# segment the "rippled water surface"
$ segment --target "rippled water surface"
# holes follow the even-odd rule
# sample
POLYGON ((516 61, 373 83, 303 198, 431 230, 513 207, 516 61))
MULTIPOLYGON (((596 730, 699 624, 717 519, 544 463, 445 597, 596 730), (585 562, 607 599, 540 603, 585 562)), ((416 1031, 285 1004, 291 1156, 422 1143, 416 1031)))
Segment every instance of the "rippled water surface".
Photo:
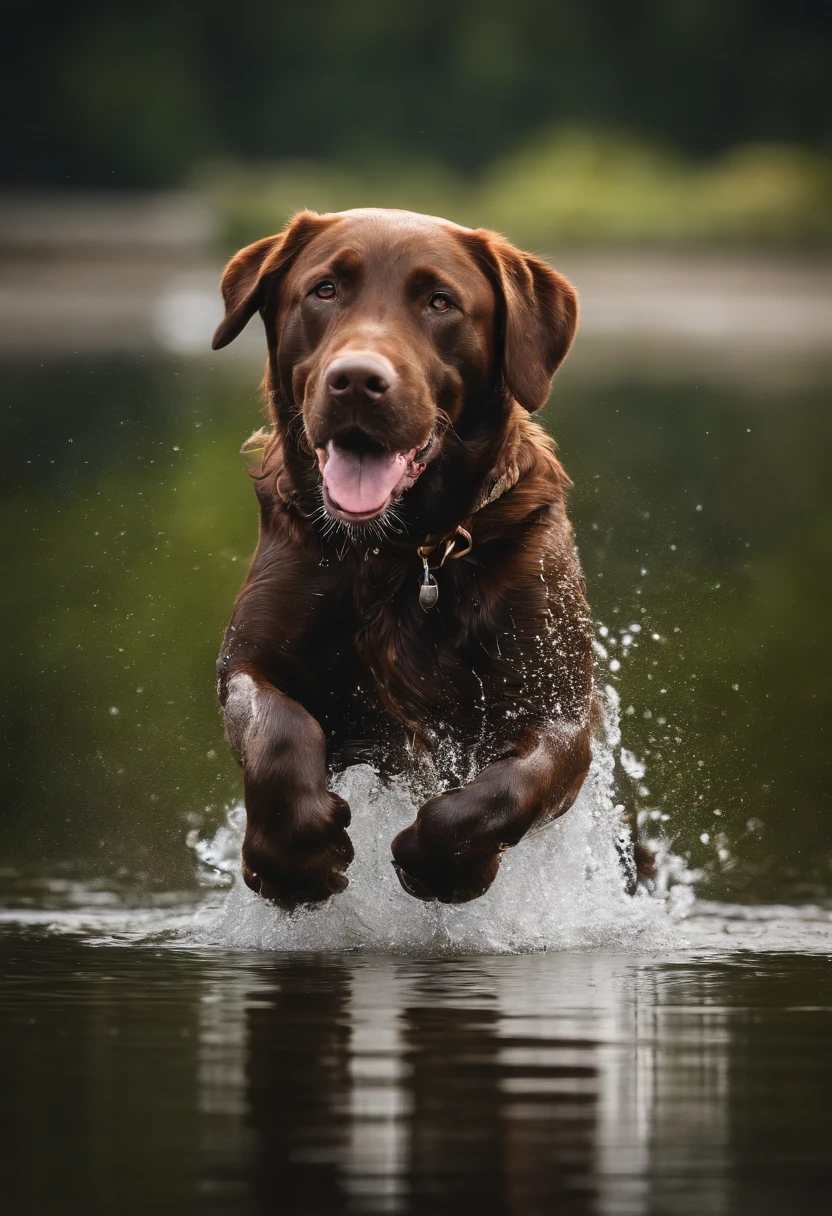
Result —
POLYGON ((338 779, 353 808, 351 888, 325 908, 287 918, 250 894, 238 879, 240 774, 225 749, 213 698, 213 658, 256 536, 254 499, 236 451, 259 422, 255 365, 233 356, 221 364, 165 357, 43 359, 4 364, 3 636, 6 640, 0 872, 0 1201, 13 1213, 209 1212, 826 1213, 832 1176, 832 834, 829 811, 828 549, 831 538, 829 374, 796 362, 708 366, 683 372, 568 364, 547 415, 575 484, 571 507, 598 628, 598 672, 607 707, 607 732, 580 800, 565 819, 511 850, 489 895, 465 908, 426 907, 402 893, 390 868, 389 841, 416 811, 408 793, 359 765, 338 779), (622 813, 636 814, 660 856, 652 889, 626 894, 622 813))
POLYGON ((772 1213, 828 1211, 832 1130, 832 982, 826 957, 735 953, 705 958, 597 953, 452 958, 266 953, 84 945, 77 940, 28 935, 0 936, 3 1188, 9 1212, 251 1212, 772 1213))

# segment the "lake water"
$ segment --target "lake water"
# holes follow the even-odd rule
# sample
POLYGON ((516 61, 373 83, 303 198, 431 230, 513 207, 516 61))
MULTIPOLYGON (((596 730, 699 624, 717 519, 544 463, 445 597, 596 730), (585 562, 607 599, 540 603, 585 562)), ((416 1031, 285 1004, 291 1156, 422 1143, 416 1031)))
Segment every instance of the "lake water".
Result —
POLYGON ((832 831, 829 812, 830 669, 827 644, 831 510, 829 372, 801 358, 720 363, 580 360, 566 366, 546 415, 575 484, 571 508, 598 628, 598 668, 608 707, 607 738, 580 802, 563 821, 513 850, 491 894, 462 910, 420 905, 400 892, 389 864, 389 839, 413 811, 406 794, 359 767, 342 778, 354 809, 357 855, 349 891, 325 909, 288 918, 262 904, 234 879, 240 834, 239 772, 226 750, 213 697, 213 659, 256 537, 255 503, 237 449, 259 422, 255 366, 245 354, 211 361, 156 355, 33 358, 4 362, 4 591, 0 611, 6 647, 0 863, 0 1113, 4 1200, 10 1212, 434 1212, 765 1213, 828 1211, 832 1165, 832 831), (622 808, 634 810, 661 853, 654 891, 625 895, 616 846, 622 808))
POLYGON ((4 1202, 9 1212, 245 1212, 776 1213, 828 1211, 832 1125, 832 983, 826 957, 738 953, 705 959, 590 953, 448 958, 211 951, 85 945, 74 938, 19 935, 0 939, 5 984, 0 1002, 4 1202))

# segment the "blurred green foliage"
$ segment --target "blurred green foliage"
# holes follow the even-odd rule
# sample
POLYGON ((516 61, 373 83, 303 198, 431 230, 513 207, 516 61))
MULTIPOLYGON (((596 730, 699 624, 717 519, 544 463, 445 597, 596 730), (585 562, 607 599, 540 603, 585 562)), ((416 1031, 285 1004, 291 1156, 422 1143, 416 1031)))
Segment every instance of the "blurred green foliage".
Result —
POLYGON ((781 145, 748 145, 703 163, 693 163, 640 140, 583 129, 555 128, 489 166, 482 173, 470 178, 431 165, 401 164, 354 172, 328 163, 289 162, 269 168, 219 165, 203 169, 199 183, 214 201, 221 217, 223 247, 235 248, 281 228, 290 215, 304 206, 328 212, 369 205, 398 207, 446 216, 468 226, 496 228, 524 247, 551 251, 563 246, 598 245, 767 245, 816 246, 832 239, 832 162, 820 154, 781 145))
POLYGON ((830 8, 821 0, 590 0, 427 0, 409 5, 373 0, 323 0, 308 6, 285 0, 243 0, 233 7, 215 0, 144 0, 141 6, 82 0, 68 6, 45 0, 37 5, 5 6, 0 95, 4 116, 0 179, 5 185, 92 186, 165 186, 185 183, 200 161, 221 158, 249 164, 297 159, 333 162, 360 171, 389 163, 437 164, 465 176, 505 157, 557 124, 624 131, 695 158, 751 143, 787 143, 828 150, 830 135, 830 8))

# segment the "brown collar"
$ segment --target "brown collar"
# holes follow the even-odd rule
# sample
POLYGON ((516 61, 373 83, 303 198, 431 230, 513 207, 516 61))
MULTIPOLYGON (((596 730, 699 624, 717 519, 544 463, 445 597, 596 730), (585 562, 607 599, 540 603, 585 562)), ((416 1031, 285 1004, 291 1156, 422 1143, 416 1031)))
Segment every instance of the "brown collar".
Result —
MULTIPOLYGON (((438 550, 442 549, 441 559, 434 565, 430 566, 431 570, 442 568, 446 560, 457 560, 468 555, 473 547, 471 528, 475 515, 513 488, 519 479, 519 472, 514 465, 495 477, 492 472, 490 482, 482 490, 473 510, 467 518, 453 528, 439 536, 429 534, 422 543, 415 547, 416 554, 424 563, 438 550)), ((396 541, 389 537, 388 542, 396 547, 412 549, 412 542, 396 541)))
MULTIPOLYGON (((419 593, 419 602, 424 611, 428 611, 436 605, 439 597, 439 587, 432 571, 440 570, 447 560, 457 560, 469 554, 474 546, 471 529, 475 515, 513 488, 519 479, 519 472, 514 465, 493 479, 489 488, 484 488, 471 514, 460 524, 438 537, 430 534, 415 548, 423 566, 423 579, 419 593), (429 559, 441 550, 441 557, 431 565, 429 559)), ((412 543, 388 540, 390 544, 403 548, 411 549, 412 543)))

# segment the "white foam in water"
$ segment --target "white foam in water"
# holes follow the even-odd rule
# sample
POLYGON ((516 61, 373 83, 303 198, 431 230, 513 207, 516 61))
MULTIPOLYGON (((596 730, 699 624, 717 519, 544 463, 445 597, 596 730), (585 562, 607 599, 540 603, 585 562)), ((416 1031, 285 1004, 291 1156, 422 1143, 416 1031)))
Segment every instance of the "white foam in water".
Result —
POLYGON ((426 904, 405 894, 392 868, 390 845, 395 834, 414 820, 418 807, 403 785, 383 783, 369 765, 355 765, 338 777, 333 787, 349 802, 352 812, 351 836, 355 850, 347 891, 321 906, 285 914, 246 889, 238 871, 245 811, 239 806, 230 813, 228 824, 209 840, 192 842, 208 872, 234 875, 233 886, 221 906, 201 911, 185 934, 188 943, 279 950, 501 953, 573 948, 628 947, 655 949, 673 945, 679 935, 666 903, 642 893, 629 897, 619 849, 629 842, 614 796, 613 777, 615 754, 619 741, 617 693, 608 687, 604 738, 595 741, 592 767, 577 802, 563 818, 533 834, 505 854, 495 884, 482 898, 464 905, 426 904))
MULTIPOLYGON (((614 796, 614 766, 620 747, 617 695, 607 687, 605 734, 595 742, 592 767, 577 802, 561 820, 530 836, 506 853, 492 889, 478 900, 459 906, 422 903, 403 892, 391 866, 390 842, 398 831, 413 821, 418 806, 402 784, 387 785, 365 764, 348 769, 334 784, 352 807, 351 835, 355 848, 348 890, 321 906, 286 914, 247 890, 240 875, 240 853, 246 817, 242 804, 230 811, 227 823, 206 840, 193 831, 187 839, 198 859, 203 885, 214 889, 195 901, 191 892, 145 894, 143 907, 98 884, 41 879, 20 906, 0 907, 0 926, 15 925, 55 934, 82 935, 91 945, 145 944, 291 951, 500 954, 550 950, 621 950, 640 955, 730 957, 740 951, 832 954, 832 910, 817 906, 740 906, 694 900, 695 877, 661 835, 648 841, 656 851, 658 872, 652 891, 629 896, 621 856, 630 841, 614 796)), ((642 770, 635 756, 624 754, 621 766, 633 776, 642 770)))

